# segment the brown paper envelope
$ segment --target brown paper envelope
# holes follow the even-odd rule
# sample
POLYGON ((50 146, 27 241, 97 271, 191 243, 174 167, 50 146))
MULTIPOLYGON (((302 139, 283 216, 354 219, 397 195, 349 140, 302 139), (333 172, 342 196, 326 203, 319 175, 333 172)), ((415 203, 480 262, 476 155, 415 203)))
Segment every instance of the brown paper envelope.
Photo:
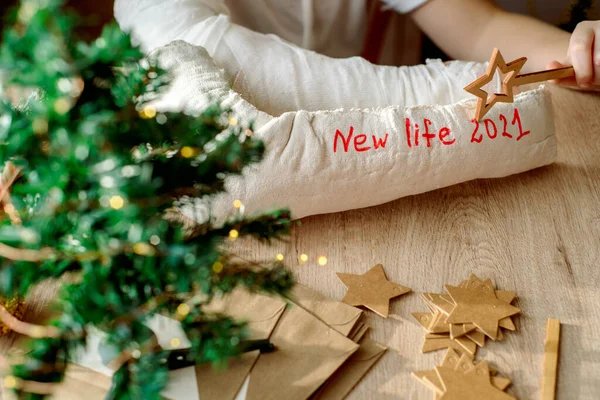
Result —
MULTIPOLYGON (((269 338, 286 307, 286 302, 281 299, 259 294, 253 294, 241 289, 237 289, 224 298, 213 302, 210 307, 212 311, 218 311, 226 313, 235 319, 248 321, 251 339, 262 339, 269 338)), ((259 357, 259 352, 244 353, 239 359, 231 360, 226 371, 215 371, 210 364, 199 365, 195 367, 197 384, 200 398, 204 400, 230 400, 234 399, 259 357)))
POLYGON ((358 349, 359 345, 355 343, 321 321, 303 308, 298 306, 291 306, 286 309, 271 337, 271 341, 277 347, 275 352, 261 355, 252 370, 246 400, 305 400, 314 392, 358 349))
POLYGON ((355 326, 362 314, 362 310, 344 303, 334 300, 312 289, 300 284, 296 284, 292 290, 290 298, 298 305, 308 311, 320 320, 345 336, 349 335, 351 330, 355 326))
POLYGON ((351 339, 353 340, 353 339, 356 335, 365 325, 361 318, 356 323, 350 332, 346 336, 351 339))
POLYGON ((204 309, 211 312, 220 312, 231 316, 233 319, 248 322, 248 326, 251 334, 251 339, 263 339, 268 338, 283 312, 286 306, 286 301, 283 299, 261 294, 251 293, 241 288, 239 288, 222 298, 216 299, 204 309))
POLYGON ((234 399, 239 391, 249 373, 260 355, 260 351, 255 351, 243 354, 240 358, 232 360, 228 364, 227 369, 222 370, 214 370, 210 364, 204 364, 196 366, 196 378, 198 387, 199 395, 202 400, 209 399, 219 400, 234 399))
POLYGON ((370 328, 368 325, 364 324, 363 323, 359 330, 356 331, 356 332, 350 339, 357 343, 361 341, 365 335, 366 333, 370 328))
POLYGON ((386 347, 367 339, 363 339, 360 343, 360 347, 335 373, 325 384, 313 399, 324 400, 340 400, 344 399, 369 370, 379 359, 387 349, 386 347))

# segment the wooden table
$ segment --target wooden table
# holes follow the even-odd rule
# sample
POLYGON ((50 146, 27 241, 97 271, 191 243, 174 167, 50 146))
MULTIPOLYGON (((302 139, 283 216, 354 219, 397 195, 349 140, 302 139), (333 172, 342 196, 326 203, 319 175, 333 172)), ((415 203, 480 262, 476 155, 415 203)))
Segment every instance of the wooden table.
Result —
POLYGON ((382 263, 390 280, 411 287, 415 292, 392 302, 388 320, 367 312, 371 329, 367 336, 388 346, 390 350, 352 392, 350 399, 431 399, 431 392, 410 376, 412 371, 432 368, 443 358, 443 352, 420 354, 424 331, 410 316, 410 312, 427 311, 419 292, 442 292, 444 283, 457 284, 474 272, 481 278, 491 278, 499 288, 516 291, 518 295, 515 305, 522 309, 522 315, 516 318, 517 332, 508 332, 503 342, 490 342, 478 351, 478 359, 488 359, 499 372, 514 382, 509 392, 521 399, 539 399, 546 320, 550 317, 558 318, 563 323, 557 399, 600 399, 600 97, 556 88, 554 93, 559 150, 558 162, 554 165, 503 179, 475 181, 395 201, 381 206, 341 213, 306 218, 295 230, 290 243, 269 249, 254 247, 247 252, 267 258, 281 251, 300 282, 335 299, 341 299, 346 291, 334 272, 363 273, 377 263, 382 263), (302 252, 310 256, 309 262, 299 266, 297 259, 302 252), (329 260, 326 266, 319 266, 316 259, 325 254, 329 260))
MULTIPOLYGON (((441 292, 444 283, 456 284, 474 272, 481 278, 491 278, 499 288, 517 291, 517 305, 524 313, 515 319, 518 331, 508 334, 503 342, 489 342, 478 353, 478 359, 488 359, 499 372, 514 381, 510 392, 522 399, 539 399, 543 344, 547 317, 559 318, 563 324, 558 386, 558 399, 600 399, 600 249, 600 97, 553 88, 559 144, 559 159, 555 165, 503 179, 475 181, 400 200, 381 206, 342 213, 305 218, 294 231, 290 241, 267 248, 254 244, 241 245, 241 253, 256 259, 270 259, 281 252, 300 282, 333 298, 341 299, 345 290, 334 272, 362 273, 377 263, 382 263, 390 280, 411 287, 415 292, 392 302, 389 319, 383 319, 368 311, 367 316, 371 329, 369 337, 390 347, 388 352, 351 394, 351 399, 430 399, 432 394, 409 375, 412 371, 432 368, 443 356, 442 352, 420 354, 424 331, 410 316, 411 312, 427 310, 419 292, 441 292), (302 252, 310 256, 308 263, 298 264, 298 258, 302 252), (318 266, 317 256, 327 255, 328 265, 318 266)), ((30 314, 37 314, 55 289, 48 285, 29 301, 30 314)), ((2 346, 9 347, 11 341, 4 340, 2 346)))

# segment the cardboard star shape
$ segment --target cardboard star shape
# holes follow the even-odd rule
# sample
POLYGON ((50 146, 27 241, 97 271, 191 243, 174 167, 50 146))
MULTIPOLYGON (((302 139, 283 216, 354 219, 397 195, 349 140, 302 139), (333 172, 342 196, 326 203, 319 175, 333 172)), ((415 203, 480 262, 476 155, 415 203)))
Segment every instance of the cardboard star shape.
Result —
POLYGON ((499 321, 505 318, 520 312, 519 309, 497 298, 492 287, 486 284, 481 284, 480 286, 473 288, 466 289, 448 285, 444 286, 456 304, 447 319, 447 323, 473 323, 484 333, 489 337, 494 340, 498 339, 499 321))
POLYGON ((348 289, 347 293, 341 301, 345 303, 354 306, 363 306, 386 318, 389 313, 389 300, 412 291, 408 288, 388 281, 382 265, 378 264, 364 274, 360 275, 344 273, 335 273, 338 277, 348 289))
POLYGON ((497 102, 513 103, 513 93, 509 86, 512 80, 514 80, 523 67, 527 60, 524 56, 513 61, 506 63, 503 57, 498 49, 494 49, 485 74, 480 77, 464 88, 464 90, 472 94, 478 98, 477 109, 475 119, 479 121, 497 102), (504 76, 502 83, 502 93, 488 93, 482 88, 493 80, 496 69, 504 76))
POLYGON ((515 400, 515 398, 506 393, 502 390, 496 387, 491 383, 491 379, 483 379, 476 374, 466 374, 452 369, 441 367, 436 367, 436 372, 444 388, 444 393, 438 398, 441 400, 479 400, 483 399, 490 400, 515 400))
POLYGON ((510 385, 511 381, 505 377, 496 376, 496 372, 489 368, 487 361, 483 361, 475 364, 472 357, 467 354, 459 355, 456 351, 449 349, 446 354, 442 363, 435 370, 415 371, 412 375, 434 392, 434 397, 436 400, 445 398, 454 399, 461 398, 464 400, 486 399, 490 398, 495 399, 512 399, 512 397, 498 392, 504 390, 510 385), (449 382, 444 381, 443 377, 450 380, 449 382))
MULTIPOLYGON (((511 304, 516 296, 516 292, 512 291, 500 290, 495 290, 496 297, 501 300, 505 301, 506 303, 511 304)), ((465 288, 474 287, 483 282, 482 280, 478 278, 475 274, 471 274, 470 279, 461 282, 460 287, 465 288)), ((499 321, 499 326, 508 330, 515 331, 516 327, 510 317, 508 317, 499 321)), ((485 282, 491 285, 491 280, 487 279, 485 282)))

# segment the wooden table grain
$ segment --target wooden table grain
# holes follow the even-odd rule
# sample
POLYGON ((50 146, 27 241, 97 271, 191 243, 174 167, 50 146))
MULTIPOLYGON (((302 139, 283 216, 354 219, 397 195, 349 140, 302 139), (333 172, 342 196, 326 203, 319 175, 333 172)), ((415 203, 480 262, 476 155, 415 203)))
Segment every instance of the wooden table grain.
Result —
MULTIPOLYGON (((426 306, 419 296, 420 292, 441 292, 444 283, 457 284, 474 272, 481 278, 491 278, 498 288, 517 291, 516 305, 522 309, 522 315, 516 318, 517 332, 507 332, 504 342, 489 342, 478 353, 478 359, 487 359, 500 374, 514 381, 509 392, 521 399, 538 399, 540 392, 546 319, 550 317, 559 319, 562 323, 557 399, 600 399, 600 97, 553 87, 559 148, 558 162, 553 165, 507 178, 474 181, 420 195, 405 198, 380 206, 341 213, 304 218, 295 228, 289 241, 269 248, 250 242, 239 243, 240 255, 255 259, 271 259, 280 252, 300 282, 335 299, 341 299, 346 291, 334 272, 363 273, 377 263, 382 263, 390 280, 412 288, 414 292, 393 301, 388 320, 367 311, 367 318, 371 328, 367 336, 389 347, 389 351, 350 394, 350 399, 431 399, 431 393, 410 375, 412 371, 432 368, 443 358, 443 352, 420 354, 424 331, 410 316, 411 312, 426 311, 426 306), (327 264, 321 267, 316 260, 320 256, 327 256, 327 264), (297 260, 302 253, 310 257, 303 265, 297 260)), ((49 284, 29 299, 29 316, 34 320, 55 288, 49 284)), ((5 339, 1 344, 3 349, 10 347, 13 341, 5 339)))

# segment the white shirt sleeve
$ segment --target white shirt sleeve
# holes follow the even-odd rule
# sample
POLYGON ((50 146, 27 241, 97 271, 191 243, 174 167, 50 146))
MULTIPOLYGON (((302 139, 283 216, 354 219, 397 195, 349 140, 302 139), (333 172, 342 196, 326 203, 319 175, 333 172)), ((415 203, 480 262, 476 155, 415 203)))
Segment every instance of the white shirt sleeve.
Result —
POLYGON ((430 0, 383 0, 384 3, 390 8, 400 13, 408 13, 430 0))
POLYGON ((374 65, 359 57, 335 59, 298 47, 275 36, 258 33, 232 23, 222 0, 184 0, 168 2, 161 0, 115 0, 115 15, 124 30, 131 31, 147 52, 175 40, 182 40, 205 48, 219 67, 224 69, 232 88, 260 110, 273 115, 279 115, 288 111, 303 110, 314 111, 321 110, 420 105, 433 104, 451 104, 469 96, 462 88, 483 72, 482 64, 476 63, 446 66, 439 61, 411 67, 391 67, 374 65))

